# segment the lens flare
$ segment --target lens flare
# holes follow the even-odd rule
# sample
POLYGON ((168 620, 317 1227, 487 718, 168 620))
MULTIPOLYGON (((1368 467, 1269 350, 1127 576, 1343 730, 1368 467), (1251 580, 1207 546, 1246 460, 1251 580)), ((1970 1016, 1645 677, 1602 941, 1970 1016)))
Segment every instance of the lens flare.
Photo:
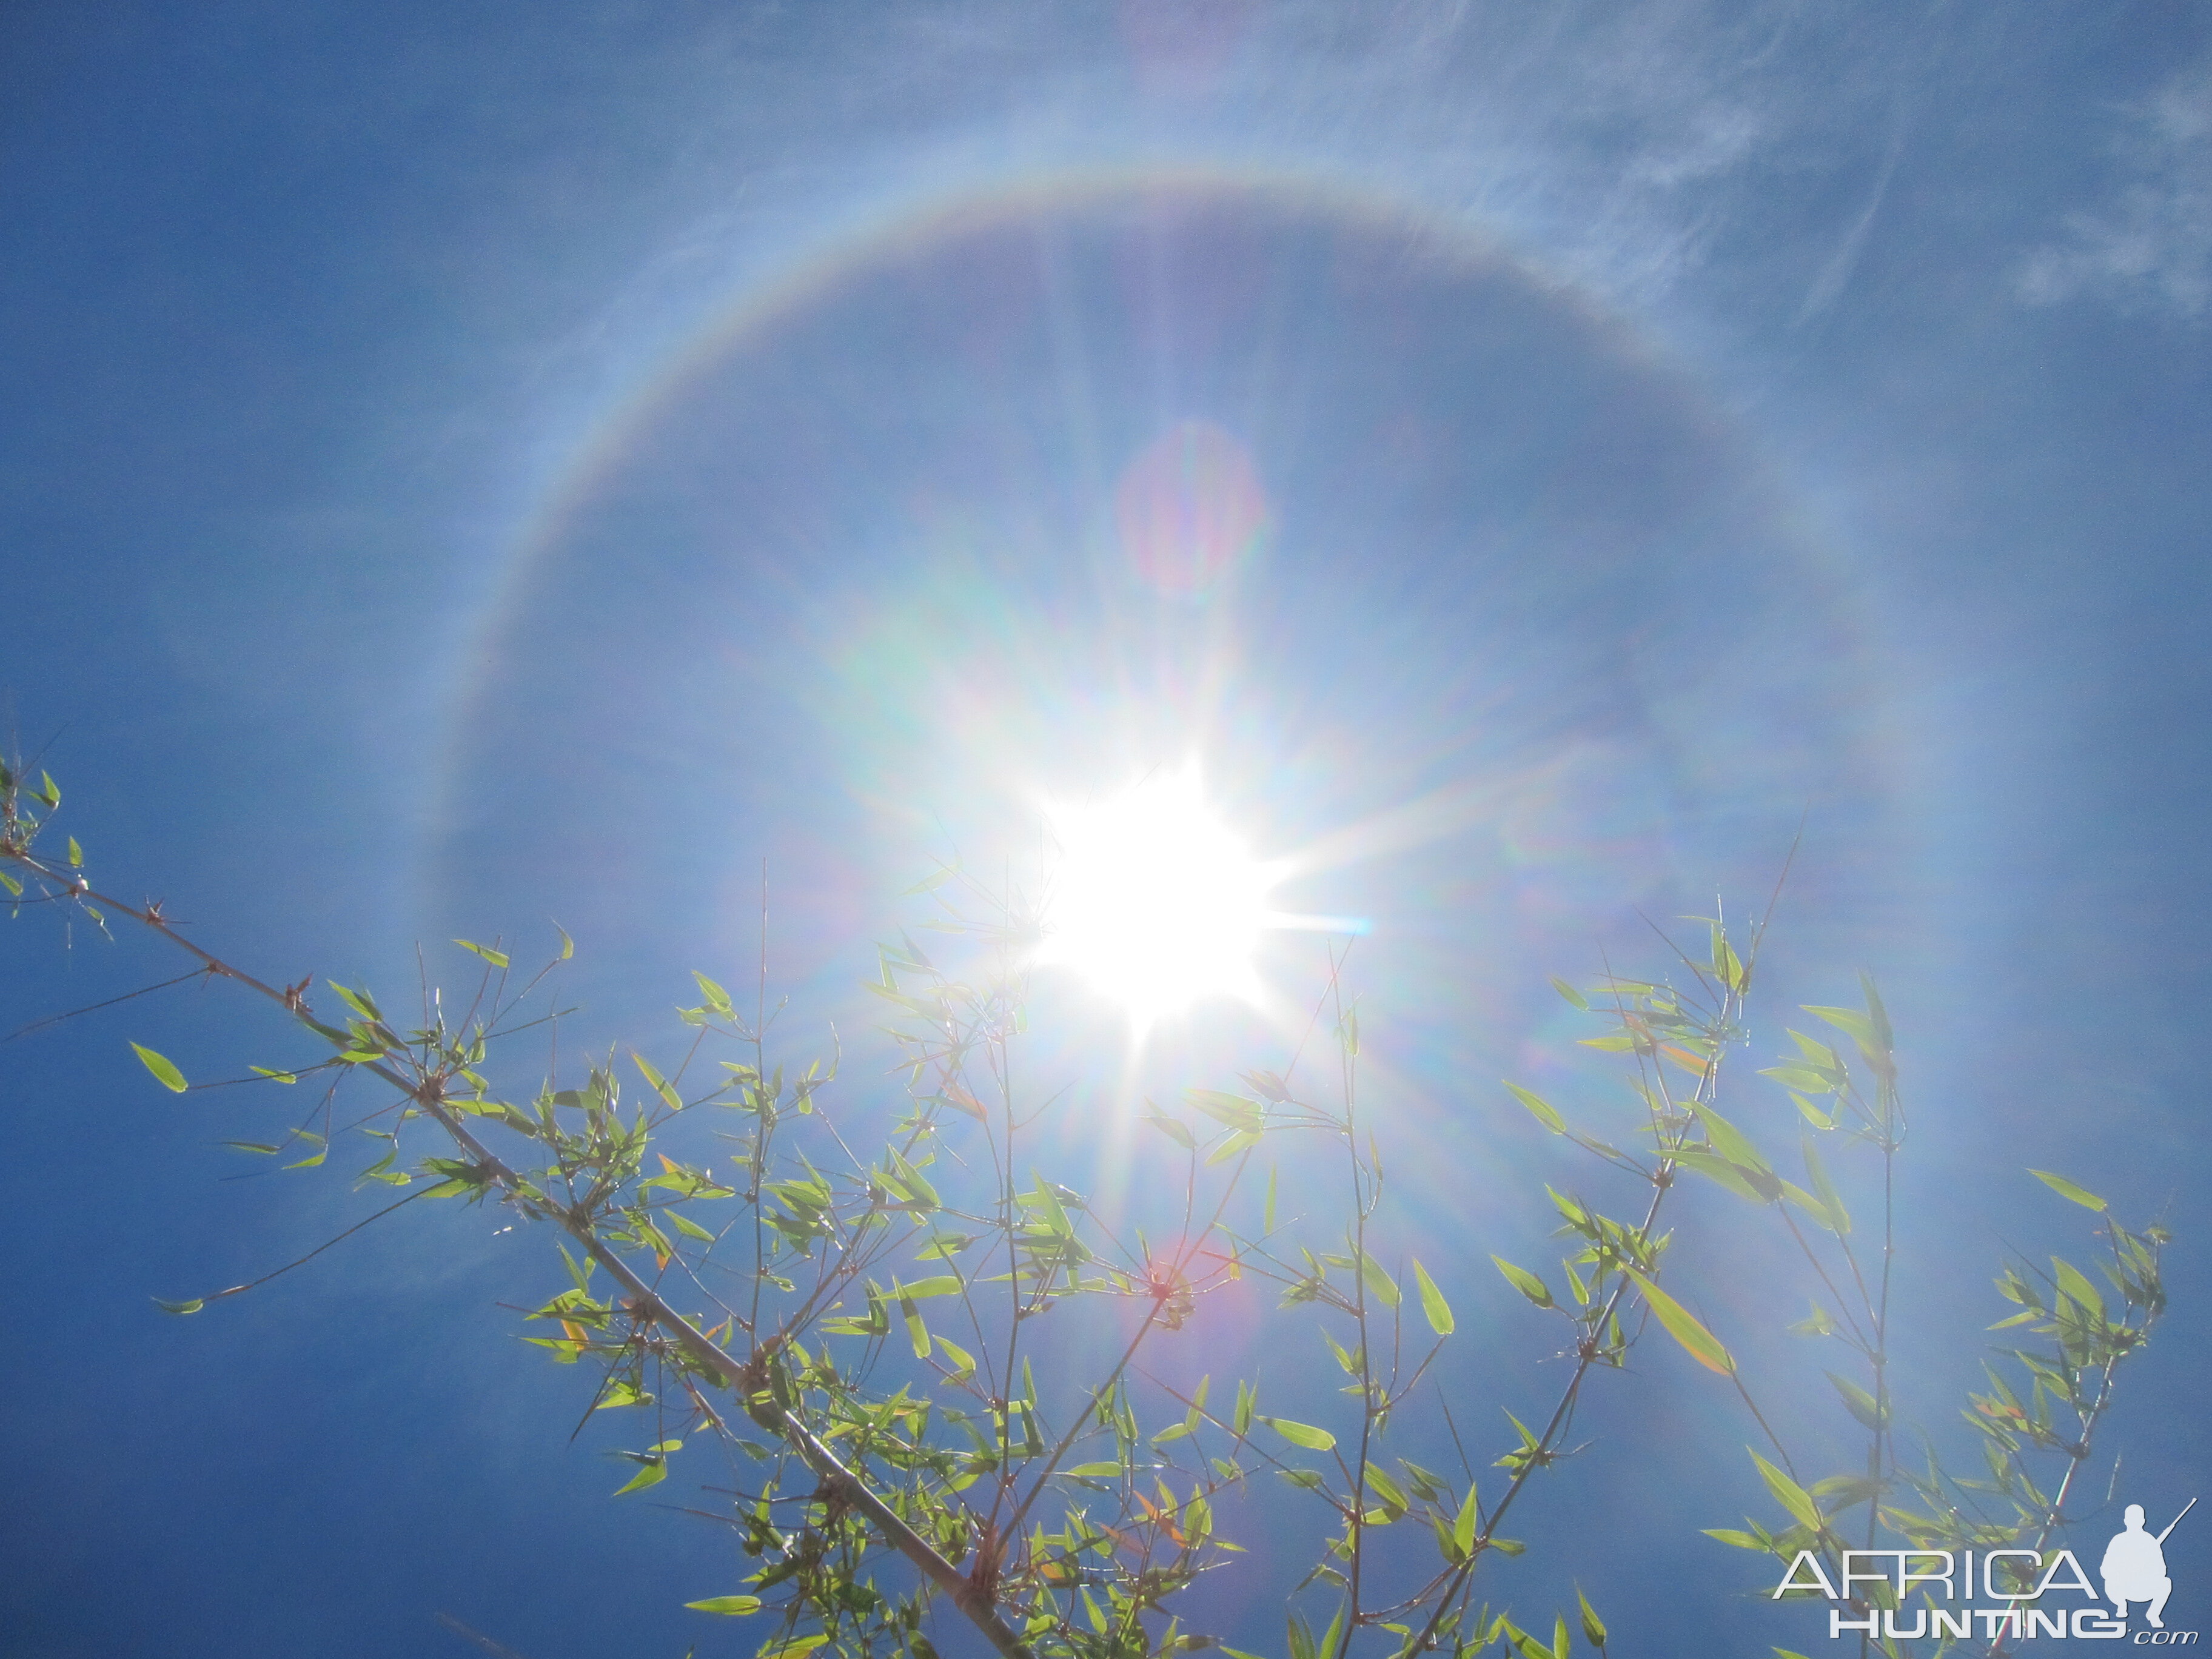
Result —
POLYGON ((1256 996, 1254 950, 1268 918, 1263 902, 1276 876, 1206 808, 1194 773, 1141 783, 1103 805, 1050 811, 1060 854, 1048 896, 1039 961, 1068 966, 1142 1019, 1164 1014, 1212 995, 1256 996))
POLYGON ((1139 577, 1162 593, 1194 596, 1206 593, 1238 566, 1264 540, 1271 521, 1270 506, 1255 462, 1241 441, 1212 423, 1186 420, 1157 438, 1131 461, 1116 485, 1115 501, 1117 526, 1124 550, 1139 577))

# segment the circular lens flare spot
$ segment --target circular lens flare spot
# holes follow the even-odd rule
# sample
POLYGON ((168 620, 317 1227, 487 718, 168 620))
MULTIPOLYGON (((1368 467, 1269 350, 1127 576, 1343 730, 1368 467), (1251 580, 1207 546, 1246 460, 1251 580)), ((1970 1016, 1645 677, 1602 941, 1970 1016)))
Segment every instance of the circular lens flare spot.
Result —
POLYGON ((1187 420, 1149 443, 1128 465, 1116 485, 1114 506, 1123 550, 1141 578, 1159 592, 1188 595, 1203 594, 1235 568, 1264 538, 1272 516, 1257 467, 1246 447, 1230 433, 1209 422, 1187 420))
POLYGON ((1160 1015, 1212 994, 1256 995, 1252 956, 1266 918, 1264 902, 1273 875, 1206 809, 1194 775, 1140 784, 1100 806, 1054 809, 1050 816, 1060 851, 1046 908, 1041 961, 1067 965, 1142 1018, 1160 1015))

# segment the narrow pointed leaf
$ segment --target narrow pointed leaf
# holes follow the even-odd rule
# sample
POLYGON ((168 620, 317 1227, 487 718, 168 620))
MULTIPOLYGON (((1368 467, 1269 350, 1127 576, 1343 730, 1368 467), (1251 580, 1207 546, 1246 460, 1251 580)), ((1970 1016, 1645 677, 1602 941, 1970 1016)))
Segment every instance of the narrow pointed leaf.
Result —
POLYGON ((1589 1645, 1603 1650, 1607 1639, 1607 1629, 1577 1584, 1577 1590, 1583 1634, 1589 1645))
POLYGON ((2101 1319, 2105 1312, 2103 1298, 2092 1282, 2074 1266, 2058 1258, 2052 1257, 2054 1274, 2060 1289, 2094 1316, 2101 1319))
POLYGON ((1540 1097, 1509 1079, 1504 1081, 1504 1085, 1544 1127, 1553 1133, 1563 1134, 1567 1132, 1567 1126, 1561 1114, 1540 1097))
POLYGON ((2061 1195, 2077 1204, 2098 1212, 2105 1212, 2108 1207, 2106 1201, 2069 1181, 2050 1172, 2031 1169, 2028 1172, 2061 1195))
POLYGON ((1395 1283, 1373 1256, 1363 1253, 1360 1266, 1362 1279, 1370 1292, 1386 1307, 1395 1309, 1401 1300, 1401 1293, 1395 1283))
POLYGON ((665 1457, 662 1456, 640 1468, 637 1474, 612 1495, 619 1496, 654 1486, 665 1479, 667 1471, 665 1457))
POLYGON ((1881 1410, 1875 1396, 1862 1386, 1832 1372, 1826 1372, 1828 1376, 1847 1409, 1860 1424, 1870 1431, 1878 1431, 1887 1425, 1887 1413, 1881 1410))
POLYGON ((633 1060, 638 1070, 665 1104, 672 1110, 682 1110, 683 1102, 679 1094, 658 1069, 641 1054, 633 1050, 633 1060))
POLYGON ((1663 1327, 1698 1363, 1718 1374, 1733 1375, 1735 1363, 1725 1346, 1688 1311, 1642 1273, 1631 1267, 1626 1270, 1644 1294, 1649 1305, 1663 1327))
POLYGON ((1822 1519, 1812 1496, 1787 1474, 1753 1450, 1751 1455, 1769 1490, 1796 1521, 1817 1533, 1822 1526, 1822 1519))
POLYGON ((1455 1328, 1455 1321, 1448 1302, 1425 1267, 1417 1259, 1413 1261, 1414 1273, 1425 1314, 1435 1334, 1441 1337, 1451 1334, 1455 1328))
POLYGON ((1492 1259, 1504 1276, 1525 1297, 1538 1307, 1548 1309, 1556 1305, 1551 1291, 1539 1276, 1493 1254, 1492 1259))
POLYGON ((1255 1133, 1262 1127, 1265 1110, 1259 1102, 1222 1091, 1190 1088, 1184 1091, 1186 1099, 1193 1107, 1235 1130, 1255 1133))
POLYGON ((1306 1449, 1324 1451, 1333 1449, 1336 1443, 1335 1437, 1323 1429, 1296 1421, 1269 1417, 1260 1419, 1287 1440, 1306 1449))
POLYGON ((166 1057, 142 1045, 133 1042, 131 1046, 149 1072, 166 1087, 175 1092, 185 1092, 188 1085, 179 1069, 166 1057))

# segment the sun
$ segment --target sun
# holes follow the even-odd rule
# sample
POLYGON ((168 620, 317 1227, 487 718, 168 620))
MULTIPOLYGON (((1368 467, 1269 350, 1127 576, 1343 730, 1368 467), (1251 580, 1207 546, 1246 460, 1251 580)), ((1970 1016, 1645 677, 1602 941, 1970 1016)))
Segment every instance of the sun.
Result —
POLYGON ((1206 807, 1194 771, 1145 781, 1097 805, 1049 809, 1059 856, 1048 888, 1040 961, 1066 965, 1143 1020, 1171 1012, 1206 998, 1224 994, 1250 1000, 1258 994, 1253 954, 1268 915, 1264 902, 1276 874, 1206 807))

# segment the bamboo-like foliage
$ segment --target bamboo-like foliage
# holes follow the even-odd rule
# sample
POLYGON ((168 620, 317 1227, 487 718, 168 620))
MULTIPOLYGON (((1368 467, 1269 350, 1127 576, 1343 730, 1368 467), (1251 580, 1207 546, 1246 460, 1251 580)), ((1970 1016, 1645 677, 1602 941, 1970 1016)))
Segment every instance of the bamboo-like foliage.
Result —
MULTIPOLYGON (((1903 1124, 1887 1018, 1869 984, 1866 1011, 1813 1010, 1857 1043, 1857 1065, 1804 1035, 1778 1077, 1814 1130, 1870 1143, 1884 1159, 1883 1241, 1869 1265, 1838 1191, 1808 1141, 1805 1188, 1782 1179, 1719 1103, 1723 1060, 1741 1039, 1764 922, 1740 944, 1715 920, 1708 953, 1667 981, 1613 977, 1561 993, 1601 1026, 1588 1045, 1626 1064, 1638 1116, 1628 1149, 1583 1132, 1540 1095, 1506 1085, 1540 1124, 1639 1196, 1624 1218, 1568 1190, 1547 1188, 1569 1245, 1554 1277, 1495 1257, 1511 1289, 1565 1325, 1569 1371, 1546 1407, 1516 1416, 1485 1478, 1465 1450, 1451 1476, 1392 1454, 1393 1427, 1442 1403, 1421 1386, 1458 1325, 1444 1286, 1425 1263, 1384 1260, 1373 1231, 1386 1187, 1359 1091, 1359 1015, 1334 963, 1314 1013, 1329 1060, 1243 1072, 1234 1088, 1192 1086, 1148 1121, 1183 1154, 1180 1224, 1168 1245, 1108 1225, 1074 1182, 1036 1169, 1049 1095, 1019 1070, 1035 912, 1008 895, 944 898, 942 962, 901 933, 869 987, 888 1006, 904 1092, 890 1115, 836 1103, 835 1064, 790 1074, 773 1060, 764 981, 750 1008, 703 974, 672 1059, 616 1051, 544 1071, 534 1055, 561 1014, 548 977, 572 948, 526 978, 501 946, 466 941, 475 984, 452 1001, 425 975, 413 1017, 395 1017, 369 990, 332 984, 327 1020, 299 984, 270 985, 193 945, 161 913, 94 888, 79 845, 41 850, 60 791, 0 767, 0 881, 10 905, 137 921, 195 960, 187 979, 222 979, 280 1007, 317 1045, 314 1064, 252 1068, 270 1086, 320 1085, 285 1137, 231 1144, 305 1169, 330 1158, 341 1090, 378 1097, 353 1127, 378 1144, 356 1179, 424 1198, 491 1204, 552 1234, 568 1282, 527 1313, 528 1340, 592 1377, 584 1414, 616 1408, 647 1425, 619 1496, 650 1489, 711 1445, 735 1476, 716 1522, 733 1531, 744 1569, 701 1613, 758 1620, 761 1655, 933 1656, 931 1604, 941 1599, 1003 1655, 1139 1659, 1216 1644, 1180 1618, 1179 1595, 1237 1553, 1218 1515, 1251 1481, 1283 1482, 1322 1508, 1328 1540, 1293 1600, 1288 1659, 1442 1651, 1566 1659, 1574 1635, 1562 1613, 1546 1640, 1479 1599, 1485 1563, 1523 1548, 1499 1529, 1540 1472, 1561 1461, 1592 1376, 1620 1369, 1651 1321, 1759 1413, 1729 1348, 1666 1287, 1664 1214, 1687 1172, 1774 1209, 1826 1297, 1811 1325, 1856 1351, 1870 1380, 1835 1384, 1871 1437, 1866 1473, 1802 1484, 1786 1449, 1759 1467, 1794 1524, 1714 1534, 1761 1551, 1841 1550, 1848 1510, 1920 1542, 2050 1536, 2112 1391, 2113 1367, 2142 1344, 2160 1308, 2158 1232, 2107 1228, 2118 1313, 2065 1263, 2047 1281, 2015 1268, 1999 1285, 2054 1348, 2019 1357, 2033 1380, 2026 1400, 1997 1378, 1973 1411, 2008 1516, 1967 1515, 1939 1465, 1909 1473, 1898 1458, 1887 1377, 1890 1201, 1903 1124), (1346 1378, 1335 1419, 1315 1424, 1271 1413, 1253 1378, 1206 1379, 1185 1393, 1150 1381, 1145 1352, 1231 1279, 1269 1283, 1346 1378), (1340 1162, 1342 1209, 1316 1222, 1278 1216, 1273 1156, 1284 1137, 1319 1138, 1340 1162), (1047 1315, 1127 1334, 1099 1375, 1068 1377, 1034 1334, 1047 1315), (655 1139, 678 1115, 702 1114, 730 1151, 708 1165, 672 1158, 655 1139), (2026 1461, 2039 1451, 2070 1460, 2047 1498, 2026 1461)), ((1579 1596, 1575 1621, 1584 1646, 1606 1650, 1605 1621, 1579 1596)), ((140 1046, 147 1071, 173 1091, 192 1087, 170 1060, 140 1046)), ((161 1306, 188 1316, 252 1284, 161 1306)), ((2101 1200, 2047 1175, 2057 1192, 2104 1212, 2101 1200)))
MULTIPOLYGON (((1964 1416, 1981 1440, 1987 1479, 1956 1474, 1929 1437, 1909 1459, 1901 1443, 1890 1373, 1899 1160, 1907 1133, 1892 1023, 1872 978, 1863 976, 1862 1008, 1808 1006, 1803 1010, 1848 1042, 1790 1030, 1791 1051, 1763 1073, 1784 1086, 1803 1124, 1804 1188, 1784 1180, 1745 1137, 1722 1162, 1699 1165, 1731 1192, 1769 1209, 1812 1278, 1813 1310, 1790 1329, 1802 1336, 1839 1342, 1856 1357, 1858 1377, 1827 1371, 1839 1406, 1866 1436, 1863 1468, 1810 1480, 1739 1381, 1739 1392, 1776 1457, 1751 1456, 1788 1523, 1708 1529, 1720 1541, 1790 1563, 1811 1550, 1838 1584, 1844 1550, 2032 1551, 2039 1560, 2075 1515, 2068 1508, 2111 1403, 2118 1364, 2143 1349, 2166 1306, 2159 1255, 2171 1237, 2161 1224, 2132 1231, 2112 1217, 2106 1200, 2057 1173, 2029 1171, 2052 1193, 2098 1213, 2112 1302, 2075 1264, 2054 1256, 2047 1273, 2024 1261, 2005 1267, 1995 1283, 2001 1296, 2021 1309, 1990 1328, 2029 1328, 2045 1344, 1999 1350, 2027 1384, 2023 1393, 1995 1363, 1984 1364, 1990 1392, 1972 1395, 1964 1416), (1820 1142, 1869 1151, 1880 1159, 1879 1231, 1870 1238, 1859 1231, 1821 1152, 1820 1142)), ((1879 1579, 1844 1599, 1857 1622, 1881 1614, 1883 1632, 1858 1632, 1859 1650, 1899 1658, 1969 1650, 2001 1656, 2021 1638, 2007 1629, 1974 1641, 1948 1632, 1919 1641, 1887 1633, 1902 1604, 1894 1587, 1879 1579)), ((1997 1571, 2011 1594, 2038 1589, 2036 1571, 2009 1554, 1997 1571)), ((1939 1605, 1930 1584, 1919 1592, 1923 1609, 1939 1605)), ((1909 1623, 1925 1632, 1936 1621, 1919 1615, 1909 1623)))

